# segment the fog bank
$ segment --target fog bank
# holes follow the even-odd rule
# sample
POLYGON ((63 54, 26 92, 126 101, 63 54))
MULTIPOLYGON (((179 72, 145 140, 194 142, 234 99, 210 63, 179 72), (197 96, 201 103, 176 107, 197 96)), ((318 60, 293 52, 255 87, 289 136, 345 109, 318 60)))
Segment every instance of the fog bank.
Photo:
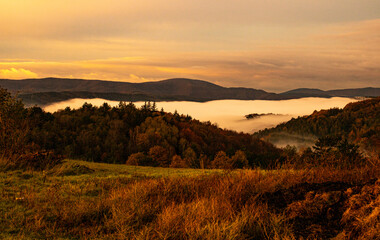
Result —
MULTIPOLYGON (((335 107, 343 108, 346 104, 359 100, 348 98, 300 98, 302 99, 282 100, 278 101, 270 100, 220 100, 203 103, 182 101, 170 102, 156 102, 158 110, 162 108, 167 112, 172 112, 176 111, 180 114, 187 114, 201 121, 209 121, 216 124, 220 127, 248 133, 252 133, 266 128, 273 127, 280 123, 290 120, 291 118, 311 114, 315 110, 327 109, 335 107), (244 116, 253 113, 263 114, 268 113, 278 114, 276 115, 262 116, 258 118, 247 120, 244 116)), ((45 111, 52 112, 69 107, 73 109, 80 108, 86 102, 96 106, 100 106, 105 102, 112 106, 117 106, 120 102, 101 99, 72 99, 70 100, 52 104, 44 108, 45 111)), ((135 102, 134 104, 139 107, 145 102, 135 102)))

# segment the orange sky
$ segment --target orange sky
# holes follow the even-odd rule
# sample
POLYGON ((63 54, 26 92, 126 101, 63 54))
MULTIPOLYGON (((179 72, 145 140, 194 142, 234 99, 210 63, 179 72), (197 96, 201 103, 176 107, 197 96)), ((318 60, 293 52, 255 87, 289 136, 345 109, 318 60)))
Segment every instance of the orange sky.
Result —
POLYGON ((186 77, 206 80, 225 86, 239 86, 257 88, 278 92, 300 87, 306 87, 326 89, 364 87, 380 87, 380 1, 366 0, 307 0, 228 0, 191 1, 185 0, 141 0, 137 1, 123 0, 53 0, 0 0, 0 78, 20 79, 53 76, 138 82, 159 80, 176 77, 186 77))

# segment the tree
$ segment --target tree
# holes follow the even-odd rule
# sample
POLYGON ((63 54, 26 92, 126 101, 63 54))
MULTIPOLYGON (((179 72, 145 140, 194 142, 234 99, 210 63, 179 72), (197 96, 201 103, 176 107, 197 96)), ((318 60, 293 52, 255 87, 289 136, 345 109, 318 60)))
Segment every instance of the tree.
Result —
POLYGON ((182 157, 178 155, 174 155, 172 159, 172 161, 170 165, 171 168, 185 168, 189 167, 187 163, 184 159, 180 158, 182 157))
POLYGON ((326 137, 319 138, 313 147, 314 149, 313 155, 315 156, 312 158, 316 161, 315 164, 327 165, 331 165, 337 167, 350 167, 357 166, 362 164, 364 159, 362 155, 359 151, 359 146, 355 145, 356 144, 349 143, 347 139, 344 139, 340 136, 328 136, 326 137))
POLYGON ((232 167, 230 158, 228 157, 224 151, 219 151, 216 155, 214 159, 211 163, 211 167, 213 168, 220 169, 231 169, 232 167))
POLYGON ((201 169, 205 169, 209 164, 209 160, 207 156, 205 154, 201 154, 199 158, 200 167, 201 169))
POLYGON ((157 145, 149 149, 149 156, 152 160, 154 164, 159 166, 162 167, 168 167, 170 163, 168 151, 164 148, 160 146, 157 145))
POLYGON ((189 167, 194 168, 199 168, 199 161, 197 161, 197 156, 194 150, 190 147, 188 147, 185 151, 183 155, 184 157, 184 159, 189 167))
POLYGON ((126 163, 127 165, 142 166, 146 165, 147 157, 144 153, 140 152, 132 154, 128 157, 128 159, 126 163))
POLYGON ((28 133, 28 128, 26 118, 26 111, 22 102, 11 95, 6 89, 0 88, 0 150, 3 156, 9 157, 15 154, 19 154, 25 151, 26 145, 26 137, 28 133))
POLYGON ((248 161, 246 157, 246 155, 243 151, 239 150, 235 152, 234 156, 232 156, 230 165, 231 163, 232 168, 244 168, 248 167, 248 161))

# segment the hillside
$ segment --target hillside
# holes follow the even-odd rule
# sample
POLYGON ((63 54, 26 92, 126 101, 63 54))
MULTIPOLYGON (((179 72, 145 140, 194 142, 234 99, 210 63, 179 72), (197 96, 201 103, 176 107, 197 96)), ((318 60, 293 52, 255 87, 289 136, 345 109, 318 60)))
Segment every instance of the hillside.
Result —
POLYGON ((264 100, 274 100, 289 99, 307 97, 333 97, 380 96, 380 88, 371 88, 323 91, 318 89, 298 89, 278 94, 250 88, 228 88, 216 85, 205 81, 179 78, 154 82, 136 83, 75 79, 45 78, 41 79, 9 80, 0 79, 0 86, 18 95, 27 105, 32 105, 37 104, 41 106, 56 102, 67 100, 71 98, 103 98, 108 100, 137 101, 146 101, 150 100, 159 101, 196 101, 200 102, 224 99, 253 100, 259 99, 264 100))
POLYGON ((288 122, 281 124, 274 128, 264 130, 256 133, 256 136, 266 139, 273 143, 283 138, 306 138, 319 137, 340 135, 352 142, 359 144, 364 149, 370 152, 378 152, 380 148, 380 97, 348 104, 342 109, 335 108, 327 110, 316 111, 312 114, 308 116, 300 117, 293 119, 288 122))

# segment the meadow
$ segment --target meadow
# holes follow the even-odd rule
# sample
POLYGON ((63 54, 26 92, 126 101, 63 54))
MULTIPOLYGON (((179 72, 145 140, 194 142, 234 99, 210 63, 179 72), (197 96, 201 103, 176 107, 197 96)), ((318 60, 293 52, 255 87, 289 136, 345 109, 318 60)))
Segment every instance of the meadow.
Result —
POLYGON ((43 171, 21 170, 0 171, 0 238, 9 239, 325 239, 329 238, 342 239, 375 239, 379 236, 380 184, 380 167, 366 167, 347 170, 328 168, 315 168, 296 170, 289 169, 263 170, 259 169, 225 170, 181 169, 158 168, 87 162, 72 160, 66 160, 61 164, 43 171))

